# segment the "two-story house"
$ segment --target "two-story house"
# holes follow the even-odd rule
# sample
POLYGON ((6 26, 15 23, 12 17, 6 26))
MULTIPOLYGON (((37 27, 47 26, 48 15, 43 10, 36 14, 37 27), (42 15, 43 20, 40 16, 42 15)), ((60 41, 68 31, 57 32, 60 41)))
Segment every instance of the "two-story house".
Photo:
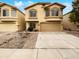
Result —
POLYGON ((25 23, 24 12, 23 14, 20 10, 13 6, 5 3, 0 2, 0 32, 4 32, 13 31, 21 31, 25 30, 25 23))
POLYGON ((56 31, 62 31, 63 29, 62 21, 63 19, 63 10, 65 7, 65 6, 59 3, 36 3, 34 4, 33 4, 25 8, 25 16, 26 26, 26 30, 30 30, 31 28, 31 31, 36 30, 43 32, 41 31, 45 32, 56 31))

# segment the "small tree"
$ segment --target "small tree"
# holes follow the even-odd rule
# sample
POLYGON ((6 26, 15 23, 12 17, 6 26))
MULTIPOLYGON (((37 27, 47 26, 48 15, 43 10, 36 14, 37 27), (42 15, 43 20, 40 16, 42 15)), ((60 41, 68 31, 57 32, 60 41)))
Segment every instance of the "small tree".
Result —
POLYGON ((79 0, 78 0, 74 2, 73 3, 72 7, 73 5, 73 9, 70 15, 70 21, 73 22, 75 23, 73 24, 79 23, 79 0))

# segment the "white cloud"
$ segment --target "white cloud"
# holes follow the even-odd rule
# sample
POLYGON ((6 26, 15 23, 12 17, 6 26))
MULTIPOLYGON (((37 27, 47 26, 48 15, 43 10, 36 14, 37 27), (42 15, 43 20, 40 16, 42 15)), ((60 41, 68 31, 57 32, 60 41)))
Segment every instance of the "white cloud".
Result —
POLYGON ((26 4, 27 6, 33 4, 35 2, 29 1, 27 1, 26 4))
POLYGON ((25 7, 31 4, 33 4, 33 2, 31 1, 15 1, 14 5, 19 8, 24 7, 25 5, 25 7))
POLYGON ((64 14, 70 12, 72 9, 72 3, 63 3, 66 7, 64 10, 64 14))
POLYGON ((22 1, 15 1, 15 4, 14 5, 19 8, 23 7, 24 5, 22 1))
POLYGON ((22 11, 24 11, 24 8, 30 5, 30 4, 34 4, 33 3, 32 1, 16 1, 15 0, 14 5, 22 11))
MULTIPOLYGON (((35 2, 29 1, 15 1, 14 4, 16 7, 23 11, 25 7, 26 7, 34 3, 35 2)), ((64 14, 67 13, 72 10, 72 3, 61 3, 63 4, 67 7, 64 9, 64 14)))

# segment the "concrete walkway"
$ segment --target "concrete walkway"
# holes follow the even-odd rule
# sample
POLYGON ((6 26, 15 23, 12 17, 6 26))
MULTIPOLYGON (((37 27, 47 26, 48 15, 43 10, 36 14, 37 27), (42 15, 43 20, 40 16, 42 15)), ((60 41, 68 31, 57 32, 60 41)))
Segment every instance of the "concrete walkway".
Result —
POLYGON ((36 44, 35 49, 0 49, 0 59, 79 59, 79 38, 75 36, 62 32, 55 32, 49 33, 51 32, 44 33, 40 32, 38 35, 37 41, 36 44))

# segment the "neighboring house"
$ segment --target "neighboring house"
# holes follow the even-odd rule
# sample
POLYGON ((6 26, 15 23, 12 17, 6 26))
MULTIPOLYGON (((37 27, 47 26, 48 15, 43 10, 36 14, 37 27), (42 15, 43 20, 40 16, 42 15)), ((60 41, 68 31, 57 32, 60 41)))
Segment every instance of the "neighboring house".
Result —
POLYGON ((34 4, 29 6, 25 8, 25 17, 26 25, 26 29, 27 31, 30 27, 31 29, 36 31, 37 30, 43 32, 41 31, 45 32, 58 31, 63 31, 63 27, 62 23, 63 17, 63 9, 66 7, 64 5, 57 3, 36 3, 34 4))
MULTIPOLYGON (((71 11, 69 12, 64 15, 63 16, 63 23, 62 21, 64 28, 64 29, 69 30, 79 30, 79 23, 74 24, 74 22, 70 22, 70 17, 71 11)), ((73 0, 73 2, 76 2, 78 0, 73 0)), ((78 6, 75 7, 78 8, 78 6)))
POLYGON ((77 24, 79 23, 75 24, 72 22, 70 22, 70 17, 69 19, 71 12, 69 12, 63 15, 63 22, 62 22, 65 30, 75 30, 79 29, 79 25, 78 27, 79 24, 77 24))
POLYGON ((19 10, 15 7, 5 3, 0 2, 0 32, 4 32, 13 31, 21 31, 25 30, 25 23, 24 14, 19 10))

